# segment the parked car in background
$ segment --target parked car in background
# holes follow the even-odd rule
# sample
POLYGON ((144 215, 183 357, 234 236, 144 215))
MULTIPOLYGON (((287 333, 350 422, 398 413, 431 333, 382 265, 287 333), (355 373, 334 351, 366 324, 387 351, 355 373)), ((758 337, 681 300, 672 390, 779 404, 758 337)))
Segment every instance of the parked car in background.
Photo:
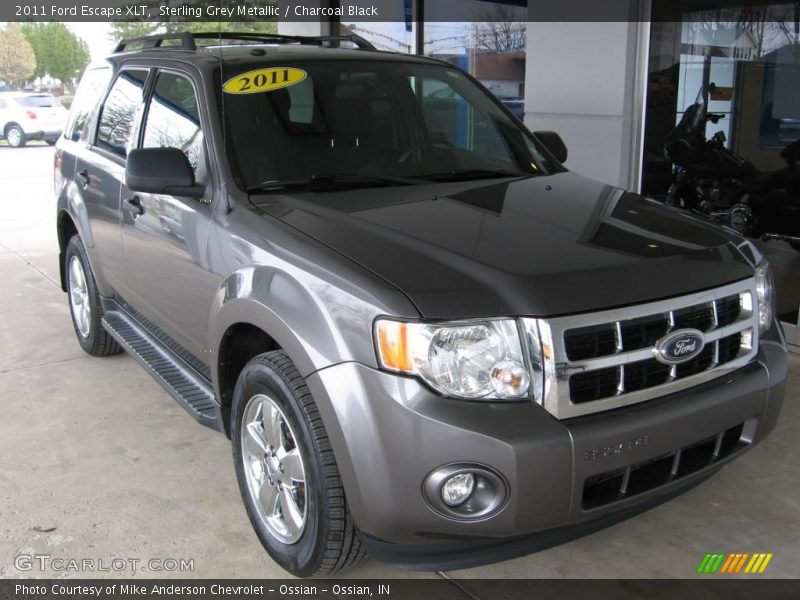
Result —
POLYGON ((68 113, 59 100, 49 93, 13 92, 2 92, 0 96, 0 137, 6 139, 9 146, 16 147, 21 147, 31 140, 43 140, 52 146, 61 134, 68 113))

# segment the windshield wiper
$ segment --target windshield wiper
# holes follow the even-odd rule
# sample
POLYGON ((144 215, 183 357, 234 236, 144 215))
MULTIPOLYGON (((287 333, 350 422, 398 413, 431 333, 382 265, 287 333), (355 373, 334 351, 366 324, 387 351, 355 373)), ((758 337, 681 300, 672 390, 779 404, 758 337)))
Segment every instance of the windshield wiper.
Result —
POLYGON ((421 179, 438 182, 449 182, 499 178, 515 178, 524 177, 530 175, 526 173, 516 173, 501 169, 464 169, 460 170, 454 170, 446 172, 429 174, 415 177, 421 179))
POLYGON ((360 173, 317 173, 306 179, 283 180, 279 179, 269 180, 256 185, 248 187, 247 192, 261 192, 280 191, 290 189, 303 189, 316 190, 333 188, 338 189, 350 187, 364 187, 398 185, 411 185, 419 183, 409 179, 371 175, 360 173))

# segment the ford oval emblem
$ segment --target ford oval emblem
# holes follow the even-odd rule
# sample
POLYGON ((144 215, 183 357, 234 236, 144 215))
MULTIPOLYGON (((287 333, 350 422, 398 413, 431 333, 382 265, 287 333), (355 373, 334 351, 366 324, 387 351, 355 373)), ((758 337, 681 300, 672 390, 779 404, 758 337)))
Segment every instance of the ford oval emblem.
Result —
POLYGON ((704 337, 701 331, 694 329, 682 329, 673 332, 658 340, 655 345, 655 358, 663 364, 672 365, 683 363, 688 361, 697 356, 703 350, 705 343, 704 337))

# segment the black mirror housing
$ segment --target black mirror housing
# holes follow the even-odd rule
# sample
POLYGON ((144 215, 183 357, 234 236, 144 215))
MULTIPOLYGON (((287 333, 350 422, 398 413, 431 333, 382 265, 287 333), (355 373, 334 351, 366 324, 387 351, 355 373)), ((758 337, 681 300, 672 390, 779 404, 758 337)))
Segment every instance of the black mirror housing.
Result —
POLYGON ((128 154, 125 172, 125 184, 131 191, 156 194, 167 194, 180 196, 199 197, 203 194, 204 188, 195 184, 194 172, 185 154, 179 148, 145 148, 131 150, 128 154))
POLYGON ((560 163, 564 163, 568 157, 568 151, 566 146, 559 134, 553 131, 537 131, 533 133, 545 146, 550 152, 560 163))

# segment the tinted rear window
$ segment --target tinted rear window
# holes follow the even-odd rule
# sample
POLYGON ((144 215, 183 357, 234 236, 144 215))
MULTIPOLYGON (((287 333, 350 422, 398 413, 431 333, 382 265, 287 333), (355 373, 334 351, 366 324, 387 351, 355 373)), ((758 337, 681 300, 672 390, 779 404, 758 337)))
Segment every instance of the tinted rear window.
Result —
POLYGON ((60 106, 59 102, 53 95, 46 95, 38 95, 26 96, 15 98, 15 101, 19 104, 25 107, 32 108, 55 107, 60 106))
POLYGON ((78 141, 84 133, 88 122, 112 76, 111 68, 107 67, 87 70, 82 79, 72 103, 70 113, 64 135, 74 141, 78 141))

